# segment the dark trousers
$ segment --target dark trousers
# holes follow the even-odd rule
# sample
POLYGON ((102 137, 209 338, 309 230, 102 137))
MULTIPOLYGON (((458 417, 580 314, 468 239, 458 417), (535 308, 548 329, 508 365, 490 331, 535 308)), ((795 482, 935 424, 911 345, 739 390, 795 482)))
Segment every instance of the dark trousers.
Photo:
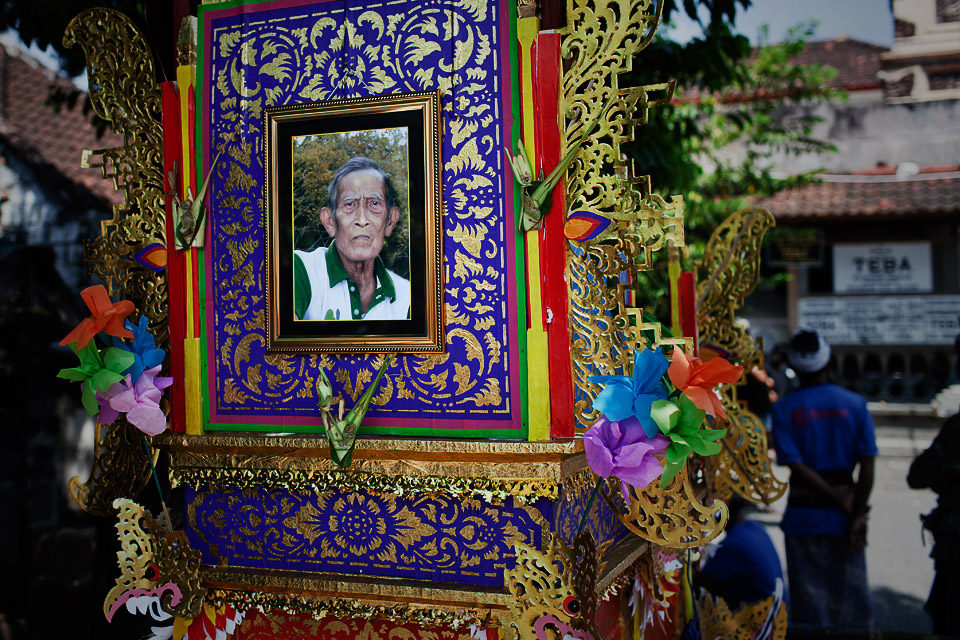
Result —
POLYGON ((872 601, 867 582, 865 552, 849 552, 846 536, 825 535, 787 536, 785 540, 790 596, 790 624, 800 624, 839 629, 871 629, 873 621, 872 601))

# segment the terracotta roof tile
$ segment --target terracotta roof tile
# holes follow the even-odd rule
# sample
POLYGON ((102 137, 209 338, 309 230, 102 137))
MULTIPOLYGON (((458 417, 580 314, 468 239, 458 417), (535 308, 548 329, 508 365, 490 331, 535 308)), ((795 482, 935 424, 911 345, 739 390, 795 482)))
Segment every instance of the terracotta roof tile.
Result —
POLYGON ((24 162, 28 163, 41 172, 56 171, 61 179, 58 187, 74 191, 78 188, 96 198, 112 203, 120 202, 120 196, 114 190, 111 182, 102 178, 99 169, 85 169, 80 166, 82 150, 103 148, 118 145, 122 140, 111 132, 106 132, 101 138, 97 138, 96 131, 83 111, 84 96, 82 94, 72 109, 65 106, 57 113, 45 104, 51 87, 58 85, 67 90, 74 89, 69 80, 58 76, 18 52, 0 46, 0 134, 24 162))
POLYGON ((827 181, 780 192, 771 197, 756 200, 755 204, 770 210, 777 219, 788 221, 825 220, 856 217, 893 218, 910 216, 929 217, 960 214, 960 173, 954 165, 953 171, 942 173, 921 173, 907 177, 883 175, 860 175, 826 176, 827 181))
POLYGON ((880 55, 888 48, 848 38, 839 38, 831 41, 810 42, 806 44, 803 53, 791 60, 792 63, 805 65, 816 64, 827 65, 837 69, 838 73, 831 86, 852 90, 881 87, 877 75, 881 68, 880 55))

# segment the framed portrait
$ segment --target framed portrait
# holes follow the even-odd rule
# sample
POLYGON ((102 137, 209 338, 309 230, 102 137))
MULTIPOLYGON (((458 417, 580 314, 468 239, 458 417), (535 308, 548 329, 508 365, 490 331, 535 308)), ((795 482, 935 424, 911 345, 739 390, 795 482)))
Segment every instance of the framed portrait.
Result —
POLYGON ((415 0, 350 0, 276 0, 231 2, 200 5, 197 90, 198 166, 210 174, 207 238, 196 265, 204 430, 318 433, 323 429, 317 410, 316 384, 321 368, 348 401, 356 401, 376 376, 386 352, 397 352, 363 421, 366 434, 469 438, 524 438, 527 432, 526 375, 527 300, 523 236, 517 232, 518 192, 504 153, 520 136, 515 58, 516 4, 508 2, 433 4, 415 0), (356 231, 358 226, 379 228, 377 235, 356 231))
POLYGON ((441 225, 442 215, 439 146, 439 93, 421 92, 360 99, 340 100, 273 107, 264 110, 264 179, 267 301, 267 351, 396 352, 438 352, 443 350, 441 225))

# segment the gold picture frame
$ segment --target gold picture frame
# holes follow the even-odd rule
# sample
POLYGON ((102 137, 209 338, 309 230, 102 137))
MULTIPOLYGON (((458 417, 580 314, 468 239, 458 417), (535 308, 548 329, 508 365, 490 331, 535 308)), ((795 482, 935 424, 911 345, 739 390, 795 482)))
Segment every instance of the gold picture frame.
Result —
POLYGON ((266 330, 268 351, 387 352, 442 352, 444 347, 442 225, 442 168, 440 154, 440 93, 433 91, 272 107, 264 110, 264 182, 266 257, 266 330))

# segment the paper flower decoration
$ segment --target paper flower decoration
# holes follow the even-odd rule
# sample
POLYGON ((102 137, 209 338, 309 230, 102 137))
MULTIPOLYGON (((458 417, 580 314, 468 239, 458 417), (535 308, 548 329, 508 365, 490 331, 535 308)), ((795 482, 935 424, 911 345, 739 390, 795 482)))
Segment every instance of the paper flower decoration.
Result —
POLYGON ((667 391, 661 379, 670 364, 659 347, 654 350, 646 349, 636 352, 632 377, 612 375, 590 376, 589 381, 606 385, 594 401, 593 408, 604 415, 607 420, 617 422, 636 416, 647 437, 653 438, 660 431, 650 416, 651 406, 656 399, 667 399, 667 391))
POLYGON ((669 438, 670 442, 666 448, 664 468, 661 478, 661 487, 665 488, 680 469, 684 467, 690 454, 694 452, 702 456, 714 455, 721 450, 721 445, 717 441, 725 435, 726 429, 701 429, 705 421, 706 412, 698 407, 686 396, 681 395, 676 403, 666 400, 658 400, 653 403, 652 416, 662 432, 669 438))
POLYGON ((82 383, 82 403, 88 415, 93 416, 98 412, 98 405, 96 399, 96 392, 105 391, 113 384, 123 380, 123 372, 133 363, 133 356, 130 352, 114 347, 107 348, 102 356, 95 343, 88 341, 87 346, 74 350, 81 362, 78 367, 61 369, 57 377, 82 383))
POLYGON ((719 398, 712 388, 721 383, 734 383, 738 381, 743 371, 742 367, 732 365, 722 358, 716 357, 704 364, 699 358, 689 357, 679 348, 674 348, 671 362, 667 371, 670 381, 692 401, 695 406, 703 410, 709 415, 727 419, 719 398))
POLYGON ((85 318, 65 337, 60 342, 61 346, 77 343, 79 349, 86 347, 97 333, 103 331, 110 335, 122 338, 133 338, 133 333, 124 327, 124 321, 128 315, 134 311, 134 303, 126 300, 114 303, 110 299, 105 288, 101 285, 95 285, 82 290, 81 296, 91 312, 91 317, 85 318))
POLYGON ((110 424, 116 419, 120 413, 125 413, 128 422, 147 435, 153 436, 162 433, 167 427, 166 417, 159 405, 163 389, 171 385, 174 380, 170 377, 157 377, 161 367, 156 366, 144 371, 134 384, 129 375, 120 383, 113 384, 103 393, 96 395, 101 408, 99 422, 110 424))
POLYGON ((647 436, 636 418, 630 418, 620 421, 612 421, 601 417, 584 435, 584 444, 588 462, 594 473, 603 478, 616 477, 620 479, 624 497, 629 503, 629 495, 625 485, 630 485, 641 490, 663 473, 663 465, 655 455, 665 450, 669 443, 669 439, 658 433, 652 438, 647 436))
POLYGON ((148 330, 149 321, 145 316, 141 316, 138 325, 132 324, 128 319, 125 323, 125 327, 132 332, 133 340, 132 345, 125 342, 119 338, 111 338, 111 345, 131 352, 134 357, 134 362, 126 372, 134 382, 138 380, 144 370, 161 365, 165 356, 165 352, 157 347, 153 336, 148 330))

